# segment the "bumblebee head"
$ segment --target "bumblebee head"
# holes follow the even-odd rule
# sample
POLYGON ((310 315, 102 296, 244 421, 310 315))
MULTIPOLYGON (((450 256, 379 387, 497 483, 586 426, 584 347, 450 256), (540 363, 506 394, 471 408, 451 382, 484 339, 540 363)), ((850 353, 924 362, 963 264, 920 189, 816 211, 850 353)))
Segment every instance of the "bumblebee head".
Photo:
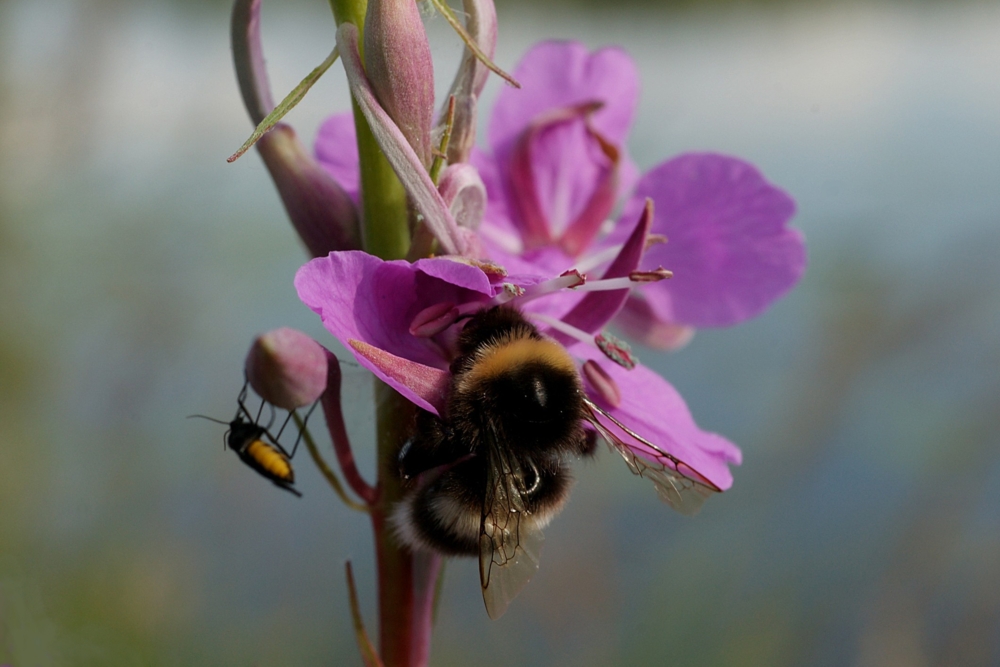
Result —
POLYGON ((578 372, 571 358, 560 344, 541 338, 518 338, 482 348, 469 369, 456 382, 452 408, 480 428, 494 427, 510 448, 533 452, 550 451, 554 453, 572 448, 582 437, 583 404, 578 372))

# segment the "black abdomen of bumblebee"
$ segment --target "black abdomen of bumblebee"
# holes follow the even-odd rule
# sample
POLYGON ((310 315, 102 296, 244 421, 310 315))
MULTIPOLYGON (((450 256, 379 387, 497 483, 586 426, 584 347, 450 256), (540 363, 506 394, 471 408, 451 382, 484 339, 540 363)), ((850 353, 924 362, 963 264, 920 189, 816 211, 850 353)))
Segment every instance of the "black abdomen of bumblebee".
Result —
MULTIPOLYGON (((411 547, 428 548, 446 555, 458 556, 462 555, 475 556, 479 554, 482 515, 488 463, 486 457, 472 457, 448 469, 402 504, 394 516, 398 535, 411 547)), ((558 458, 552 457, 529 470, 527 484, 528 492, 522 495, 527 514, 523 520, 535 522, 541 529, 560 511, 568 496, 572 480, 566 465, 558 458)))
POLYGON ((445 465, 429 477, 437 477, 412 493, 396 512, 395 521, 401 540, 413 547, 425 547, 448 554, 477 554, 490 468, 508 461, 521 475, 516 484, 529 519, 544 526, 563 507, 572 481, 563 459, 565 455, 590 453, 582 426, 584 408, 578 372, 572 359, 561 345, 544 337, 517 310, 502 305, 479 313, 469 319, 458 340, 458 356, 451 365, 452 385, 443 420, 425 411, 419 415, 415 437, 401 455, 401 471, 406 478, 445 465))

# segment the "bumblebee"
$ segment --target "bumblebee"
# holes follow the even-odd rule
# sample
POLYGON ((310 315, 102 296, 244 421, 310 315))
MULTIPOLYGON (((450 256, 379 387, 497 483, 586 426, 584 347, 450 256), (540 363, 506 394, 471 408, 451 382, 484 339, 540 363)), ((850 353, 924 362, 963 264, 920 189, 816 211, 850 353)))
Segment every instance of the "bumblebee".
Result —
POLYGON ((484 600, 490 618, 499 618, 537 569, 543 529, 565 504, 572 482, 565 458, 593 454, 596 441, 582 425, 589 415, 575 362, 561 345, 544 337, 517 309, 500 306, 472 315, 457 338, 458 355, 451 364, 452 384, 443 417, 420 411, 414 436, 400 453, 401 475, 415 487, 394 511, 393 520, 399 539, 411 548, 432 550, 447 555, 478 555, 484 600))

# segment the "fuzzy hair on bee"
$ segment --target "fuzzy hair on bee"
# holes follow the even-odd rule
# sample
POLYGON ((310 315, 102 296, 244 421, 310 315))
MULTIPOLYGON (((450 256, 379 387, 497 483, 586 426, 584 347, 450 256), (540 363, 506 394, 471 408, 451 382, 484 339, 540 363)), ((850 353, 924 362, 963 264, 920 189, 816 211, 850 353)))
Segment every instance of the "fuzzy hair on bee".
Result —
POLYGON ((398 538, 409 547, 451 555, 479 556, 482 588, 489 616, 498 618, 536 570, 543 529, 565 505, 572 482, 565 458, 593 453, 594 443, 583 427, 587 414, 577 366, 561 344, 544 337, 516 308, 499 306, 472 315, 457 338, 458 354, 451 365, 452 381, 443 416, 419 412, 414 435, 400 454, 401 474, 415 487, 396 508, 393 518, 398 538))

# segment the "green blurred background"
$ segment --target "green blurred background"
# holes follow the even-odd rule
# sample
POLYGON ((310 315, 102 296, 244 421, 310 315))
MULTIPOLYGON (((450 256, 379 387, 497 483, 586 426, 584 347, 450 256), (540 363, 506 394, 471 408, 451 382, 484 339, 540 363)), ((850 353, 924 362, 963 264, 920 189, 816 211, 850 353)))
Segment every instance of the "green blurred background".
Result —
MULTIPOLYGON (((610 454, 578 467, 575 497, 548 531, 542 569, 502 620, 490 623, 482 607, 474 562, 452 563, 447 572, 433 656, 437 665, 994 665, 1000 663, 1000 139, 1000 7, 993 2, 566 2, 502 4, 498 62, 509 68, 538 38, 559 37, 626 46, 637 59, 644 88, 629 149, 644 169, 681 150, 712 149, 749 158, 797 198, 812 262, 799 290, 753 322, 735 329, 702 332, 680 353, 641 355, 680 388, 700 423, 741 443, 746 458, 733 487, 692 520, 674 514, 610 454)), ((0 662, 17 665, 357 665, 342 577, 344 560, 353 559, 369 624, 374 625, 372 552, 367 521, 340 506, 307 458, 297 459, 302 501, 267 484, 222 449, 222 426, 184 417, 195 412, 230 418, 240 385, 242 356, 255 333, 295 325, 332 345, 315 317, 297 301, 290 279, 304 257, 257 155, 224 163, 250 130, 230 68, 227 1, 1 0, 0 19, 0 662)), ((334 29, 325 1, 265 2, 264 36, 274 88, 287 91, 330 51, 334 29)), ((349 106, 340 71, 323 80, 289 119, 308 141, 325 115, 349 106)), ((365 470, 371 469, 371 384, 361 371, 349 371, 346 398, 356 450, 365 470)), ((461 46, 438 18, 428 18, 443 93, 461 46)))

